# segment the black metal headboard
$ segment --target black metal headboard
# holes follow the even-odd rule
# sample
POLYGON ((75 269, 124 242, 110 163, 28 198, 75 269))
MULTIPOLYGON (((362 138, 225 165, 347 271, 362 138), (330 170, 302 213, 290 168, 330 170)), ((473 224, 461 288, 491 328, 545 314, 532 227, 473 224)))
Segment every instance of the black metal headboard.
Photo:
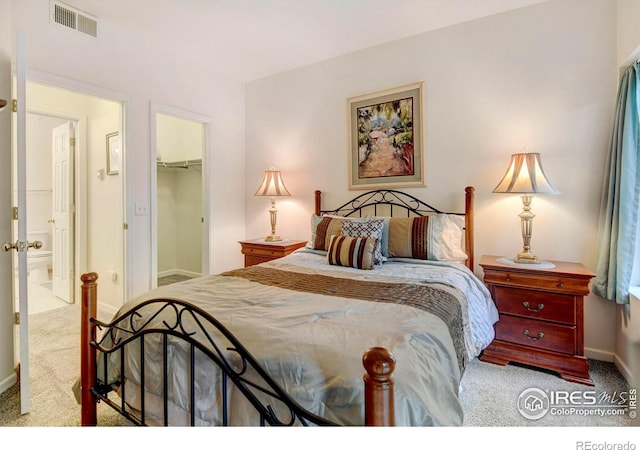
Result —
POLYGON ((381 215, 398 217, 402 215, 409 216, 413 215, 422 216, 435 213, 443 213, 464 216, 465 220, 465 249, 468 256, 466 264, 470 269, 474 270, 474 235, 473 212, 474 187, 469 186, 465 188, 465 212, 450 212, 440 210, 411 195, 401 191, 386 189, 372 190, 359 195, 335 209, 323 209, 321 202, 321 190, 315 190, 315 214, 319 215, 326 214, 345 216, 363 216, 363 211, 368 215, 381 215), (396 213, 399 209, 400 214, 396 213))

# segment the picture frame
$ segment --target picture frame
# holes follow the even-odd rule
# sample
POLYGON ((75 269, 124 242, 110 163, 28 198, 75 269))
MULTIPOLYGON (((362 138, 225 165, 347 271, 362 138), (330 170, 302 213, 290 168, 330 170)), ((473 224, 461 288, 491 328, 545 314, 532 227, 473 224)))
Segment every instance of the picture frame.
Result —
POLYGON ((119 132, 114 132, 106 135, 106 145, 107 167, 107 175, 115 175, 119 174, 121 162, 121 145, 119 136, 119 132))
POLYGON ((348 160, 349 190, 366 189, 414 187, 424 186, 423 161, 423 125, 422 102, 423 81, 411 84, 352 97, 347 100, 349 128, 348 160))

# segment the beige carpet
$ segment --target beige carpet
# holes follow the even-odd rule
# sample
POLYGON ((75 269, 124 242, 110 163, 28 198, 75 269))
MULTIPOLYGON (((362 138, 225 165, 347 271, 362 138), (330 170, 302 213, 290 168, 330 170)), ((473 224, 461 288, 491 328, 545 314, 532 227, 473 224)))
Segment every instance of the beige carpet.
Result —
MULTIPOLYGON (((517 410, 517 398, 525 389, 535 387, 548 392, 563 390, 594 390, 611 394, 629 391, 625 381, 613 364, 591 360, 591 374, 596 384, 594 388, 564 381, 554 374, 513 365, 501 366, 486 363, 476 360, 468 366, 463 379, 461 397, 465 418, 465 427, 524 427, 539 426, 616 427, 632 425, 628 415, 603 417, 578 415, 553 416, 549 414, 538 420, 525 419, 517 410)), ((31 412, 20 416, 18 389, 17 385, 0 395, 0 426, 11 427, 35 426, 40 427, 74 427, 80 424, 80 409, 71 389, 79 374, 79 309, 75 304, 30 316, 30 328, 31 412)), ((99 424, 103 426, 125 426, 129 423, 105 405, 99 404, 98 412, 99 424)))

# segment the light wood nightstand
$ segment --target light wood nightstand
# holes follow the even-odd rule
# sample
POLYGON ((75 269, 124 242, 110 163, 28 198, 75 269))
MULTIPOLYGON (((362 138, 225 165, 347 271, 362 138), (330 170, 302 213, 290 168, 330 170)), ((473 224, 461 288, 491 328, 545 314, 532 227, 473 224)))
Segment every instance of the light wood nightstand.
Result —
POLYGON ((280 258, 288 255, 294 251, 306 245, 308 241, 296 240, 285 240, 277 242, 268 242, 263 239, 257 239, 242 241, 238 241, 241 245, 241 250, 244 255, 244 263, 246 267, 280 258))
POLYGON ((483 256, 479 264, 484 269, 484 281, 489 289, 500 314, 499 322, 495 324, 496 336, 493 342, 485 349, 480 357, 482 361, 505 365, 511 361, 556 371, 565 380, 593 386, 589 371, 588 362, 584 355, 584 296, 589 294, 589 283, 594 274, 579 263, 552 261, 554 268, 533 268, 529 265, 520 266, 500 263, 497 256, 483 256))

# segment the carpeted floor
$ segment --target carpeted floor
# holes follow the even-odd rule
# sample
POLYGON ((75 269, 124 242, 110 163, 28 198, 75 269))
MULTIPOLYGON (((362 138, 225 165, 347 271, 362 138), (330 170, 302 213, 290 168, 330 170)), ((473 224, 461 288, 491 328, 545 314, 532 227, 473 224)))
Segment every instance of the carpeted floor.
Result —
MULTIPOLYGON (((546 392, 557 391, 593 390, 611 395, 627 392, 629 388, 613 364, 591 360, 591 374, 596 386, 590 387, 564 381, 555 374, 514 365, 500 366, 475 360, 468 367, 463 378, 461 396, 465 420, 464 425, 470 427, 529 427, 533 426, 584 427, 616 427, 632 425, 628 415, 603 417, 576 414, 558 415, 549 414, 538 420, 525 419, 517 409, 517 397, 527 388, 538 388, 546 392)), ((78 427, 80 420, 80 409, 71 389, 79 374, 79 326, 80 310, 75 304, 64 307, 30 316, 30 365, 31 413, 20 415, 18 387, 14 386, 0 395, 0 426, 11 427, 35 426, 40 427, 78 427)), ((100 426, 129 426, 128 422, 105 405, 99 404, 98 414, 100 426)))

